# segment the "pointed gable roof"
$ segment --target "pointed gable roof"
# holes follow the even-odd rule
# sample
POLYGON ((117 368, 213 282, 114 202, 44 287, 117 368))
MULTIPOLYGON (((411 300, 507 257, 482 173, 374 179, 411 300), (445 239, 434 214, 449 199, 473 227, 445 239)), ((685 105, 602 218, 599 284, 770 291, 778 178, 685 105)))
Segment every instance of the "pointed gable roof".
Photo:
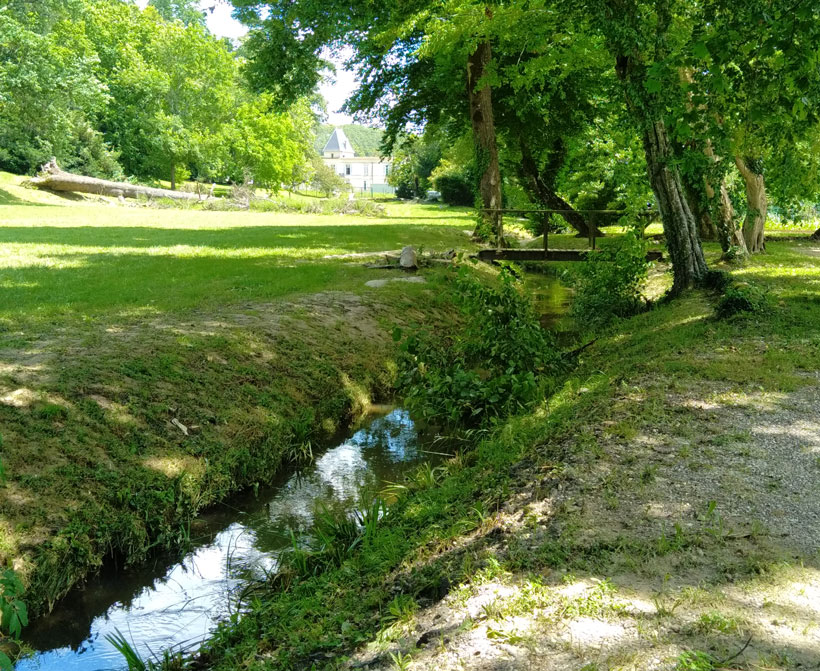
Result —
POLYGON ((355 155, 352 145, 341 128, 335 128, 324 148, 323 153, 333 152, 348 153, 355 155))

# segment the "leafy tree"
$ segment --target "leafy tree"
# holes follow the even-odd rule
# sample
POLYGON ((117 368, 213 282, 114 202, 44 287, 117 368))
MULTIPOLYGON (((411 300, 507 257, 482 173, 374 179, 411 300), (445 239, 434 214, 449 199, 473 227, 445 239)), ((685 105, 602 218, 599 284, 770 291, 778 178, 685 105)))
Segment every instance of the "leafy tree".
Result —
POLYGON ((224 42, 211 36, 200 26, 165 22, 149 8, 143 20, 148 22, 144 43, 139 50, 129 49, 126 42, 119 58, 109 75, 110 90, 116 102, 107 118, 106 131, 116 145, 122 148, 124 165, 130 173, 170 178, 173 189, 176 185, 177 168, 201 158, 203 139, 220 132, 222 125, 232 118, 238 69, 238 64, 224 42))
POLYGON ((780 0, 745 0, 738 2, 711 0, 704 3, 688 54, 687 71, 693 73, 687 79, 693 104, 679 124, 679 135, 700 134, 700 146, 717 156, 729 159, 711 161, 712 180, 723 177, 734 162, 745 184, 746 215, 741 234, 734 237, 742 251, 757 252, 763 248, 767 205, 766 182, 772 174, 765 167, 779 164, 788 170, 778 178, 781 185, 787 182, 798 183, 810 193, 817 179, 808 163, 795 157, 795 150, 807 146, 815 132, 820 108, 820 74, 816 65, 817 45, 820 41, 820 8, 814 3, 793 3, 780 0))
POLYGON ((149 5, 155 8, 162 18, 168 21, 178 20, 187 26, 192 25, 205 26, 205 14, 199 9, 197 0, 150 0, 149 5))
MULTIPOLYGON (((527 9, 509 7, 497 12, 494 42, 497 56, 499 85, 494 92, 497 125, 505 141, 505 160, 510 172, 516 175, 533 203, 540 208, 561 210, 567 223, 584 236, 589 235, 592 219, 575 211, 566 197, 559 194, 559 180, 569 156, 570 147, 578 147, 576 140, 592 126, 601 126, 620 110, 611 102, 615 87, 614 74, 598 38, 573 29, 566 16, 554 16, 552 29, 547 29, 549 18, 542 20, 538 32, 532 35, 525 49, 517 48, 514 29, 527 14, 527 9)), ((608 158, 614 163, 614 155, 608 158)))
POLYGON ((392 168, 388 179, 389 183, 397 188, 397 195, 404 198, 413 197, 423 197, 432 186, 431 175, 440 162, 442 155, 441 147, 438 141, 428 136, 423 137, 411 135, 403 138, 399 147, 394 153, 392 168))
POLYGON ((222 181, 228 181, 238 184, 252 182, 257 186, 278 190, 283 183, 291 184, 297 177, 294 172, 306 164, 306 153, 311 149, 312 139, 298 132, 297 126, 310 122, 309 112, 295 107, 287 112, 276 112, 271 96, 261 95, 242 103, 235 111, 231 121, 222 125, 216 133, 202 140, 203 155, 208 157, 207 174, 222 181))
POLYGON ((488 27, 492 20, 492 7, 471 2, 397 3, 381 0, 365 3, 350 3, 339 0, 312 0, 296 3, 285 0, 232 0, 240 17, 254 27, 247 44, 251 61, 249 72, 254 85, 268 87, 276 93, 289 92, 304 95, 316 85, 318 78, 309 76, 303 71, 324 67, 322 56, 326 47, 348 42, 355 52, 350 65, 359 69, 364 84, 348 103, 348 107, 379 118, 387 124, 386 146, 389 150, 409 121, 436 121, 426 110, 439 115, 443 109, 457 107, 461 121, 468 119, 473 129, 480 187, 484 208, 499 208, 501 204, 501 186, 491 96, 492 70, 492 49, 488 37, 488 27))
POLYGON ((314 174, 312 181, 313 188, 323 192, 328 198, 335 194, 333 193, 347 191, 349 186, 343 177, 339 175, 331 168, 323 162, 319 156, 314 158, 313 165, 314 174))
MULTIPOLYGON (((105 85, 96 74, 97 57, 81 26, 72 23, 65 15, 49 13, 47 22, 52 29, 43 35, 39 12, 33 10, 18 18, 10 11, 0 9, 0 168, 14 172, 29 173, 54 155, 64 166, 82 169, 91 174, 109 174, 117 171, 116 159, 94 128, 109 99, 105 85)), ((28 7, 17 4, 20 12, 28 7)))

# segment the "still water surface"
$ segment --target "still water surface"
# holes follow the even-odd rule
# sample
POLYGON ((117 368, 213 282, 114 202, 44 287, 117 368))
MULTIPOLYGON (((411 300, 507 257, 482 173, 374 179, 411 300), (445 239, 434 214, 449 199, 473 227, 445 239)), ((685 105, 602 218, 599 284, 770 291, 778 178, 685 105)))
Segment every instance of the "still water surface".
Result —
POLYGON ((238 498, 202 516, 191 529, 196 547, 181 561, 156 562, 153 566, 106 572, 67 597, 52 615, 39 619, 23 633, 27 643, 39 652, 17 664, 16 671, 105 671, 124 668, 124 660, 105 638, 119 630, 146 659, 167 649, 194 650, 235 605, 237 589, 275 567, 279 553, 291 547, 291 532, 306 532, 311 526, 314 513, 319 506, 350 511, 356 510, 360 491, 400 480, 404 472, 436 457, 422 450, 415 425, 405 410, 395 410, 372 420, 342 443, 324 453, 309 467, 284 479, 270 489, 238 498))

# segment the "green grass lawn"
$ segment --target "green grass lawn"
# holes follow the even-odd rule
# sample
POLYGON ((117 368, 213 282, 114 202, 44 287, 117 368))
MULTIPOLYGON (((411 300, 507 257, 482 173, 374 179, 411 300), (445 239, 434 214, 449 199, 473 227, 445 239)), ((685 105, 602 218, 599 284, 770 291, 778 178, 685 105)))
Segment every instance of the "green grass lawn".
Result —
POLYGON ((374 273, 361 267, 361 261, 325 259, 326 256, 395 250, 407 245, 443 251, 451 248, 472 249, 465 231, 472 228, 471 212, 434 205, 387 204, 385 216, 371 217, 157 209, 100 204, 85 198, 79 202, 19 187, 19 179, 0 174, 0 322, 11 328, 40 321, 98 318, 102 314, 139 314, 252 300, 270 300, 301 293, 356 288, 374 273))

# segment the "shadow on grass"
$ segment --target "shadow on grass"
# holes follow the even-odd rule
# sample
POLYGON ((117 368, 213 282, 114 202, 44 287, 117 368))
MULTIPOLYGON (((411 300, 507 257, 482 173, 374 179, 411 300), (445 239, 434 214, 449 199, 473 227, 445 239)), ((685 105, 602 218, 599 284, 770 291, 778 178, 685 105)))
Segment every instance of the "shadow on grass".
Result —
POLYGON ((0 206, 7 205, 12 206, 19 206, 42 207, 46 206, 44 203, 37 203, 21 199, 14 195, 3 189, 0 189, 0 206))
POLYGON ((217 249, 238 249, 256 247, 267 249, 276 248, 327 248, 332 251, 343 247, 348 252, 377 251, 399 248, 407 244, 424 245, 463 243, 466 239, 463 233, 449 225, 394 225, 381 223, 341 224, 329 225, 258 226, 236 227, 217 229, 200 229, 117 226, 85 226, 81 227, 37 226, 0 227, 0 244, 47 244, 86 247, 134 247, 149 248, 179 246, 210 247, 217 249))

